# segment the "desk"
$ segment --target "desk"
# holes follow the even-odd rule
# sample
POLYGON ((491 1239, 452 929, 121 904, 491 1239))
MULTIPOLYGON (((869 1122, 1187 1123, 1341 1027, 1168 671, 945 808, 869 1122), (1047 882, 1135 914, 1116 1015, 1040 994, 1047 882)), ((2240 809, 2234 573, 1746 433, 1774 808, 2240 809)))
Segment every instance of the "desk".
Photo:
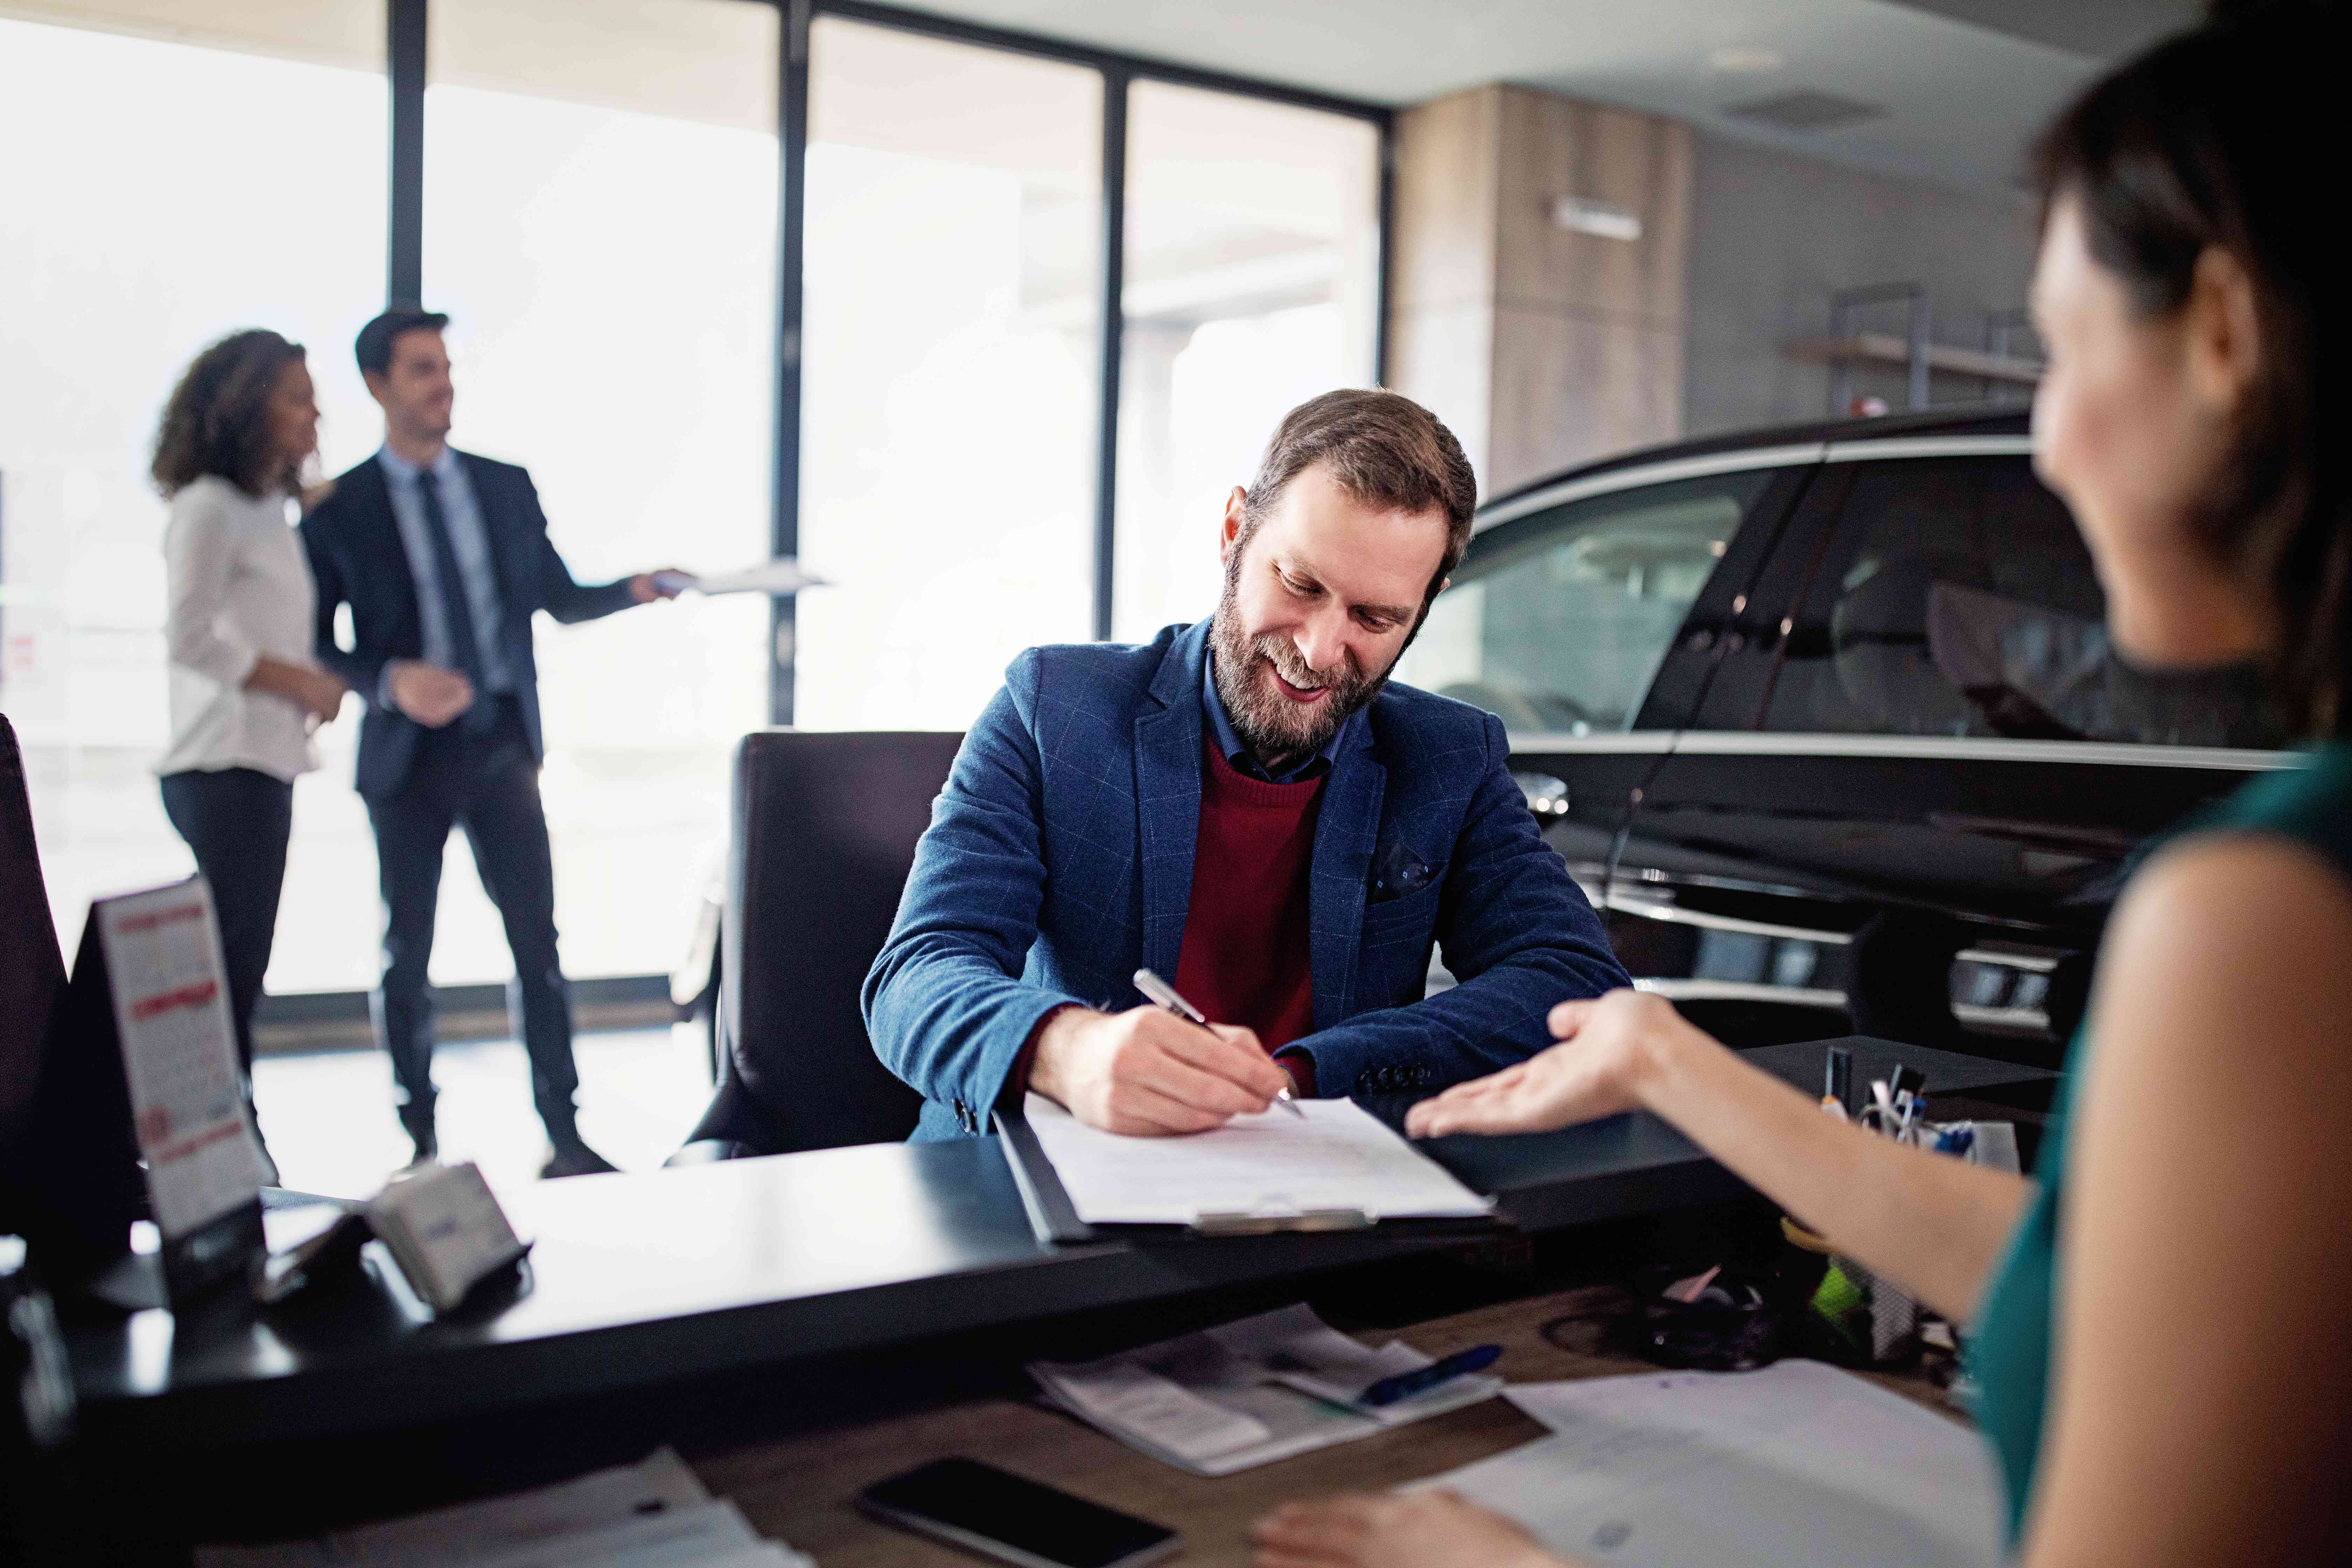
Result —
MULTIPOLYGON (((1537 1424, 1498 1398, 1368 1438, 1222 1478, 1199 1478, 1147 1458, 1057 1411, 1006 1399, 974 1402, 692 1458, 694 1468, 715 1495, 731 1496, 757 1528, 814 1555, 826 1568, 971 1568, 974 1558, 859 1515, 851 1500, 866 1485, 939 1457, 964 1454, 1180 1530, 1187 1543, 1172 1563, 1183 1568, 1227 1568, 1248 1562, 1249 1522, 1283 1500, 1330 1491, 1382 1489, 1496 1454, 1546 1435, 1537 1424)), ((1603 1347, 1599 1321, 1580 1322, 1561 1336, 1580 1348, 1564 1350, 1542 1336, 1541 1324, 1567 1314, 1585 1318, 1624 1298, 1603 1286, 1518 1301, 1432 1321, 1396 1334, 1433 1357, 1488 1342, 1507 1347, 1497 1373, 1519 1383, 1601 1376, 1655 1370, 1603 1347)), ((1873 1380, 1949 1415, 1940 1394, 1922 1375, 1871 1374, 1873 1380)))
MULTIPOLYGON (((530 1291, 435 1321, 401 1290, 368 1283, 339 1301, 298 1302, 265 1314, 233 1296, 174 1316, 160 1310, 71 1329, 66 1345, 91 1438, 105 1445, 197 1447, 334 1437, 519 1408, 535 1402, 644 1389, 755 1367, 870 1353, 952 1334, 1288 1281, 1448 1244, 1379 1232, 1118 1243, 1055 1248, 1036 1242, 993 1140, 874 1145, 637 1174, 573 1178, 506 1194, 520 1233, 536 1239, 530 1291)), ((1664 1124, 1639 1113, 1540 1137, 1442 1140, 1428 1147, 1527 1231, 1549 1229, 1738 1196, 1746 1187, 1664 1124)), ((1895 1057, 1920 1066, 1939 1091, 2047 1093, 2047 1072, 1855 1038, 1856 1077, 1882 1076, 1895 1057)), ((1820 1043, 1759 1049, 1749 1058, 1817 1092, 1824 1047, 1820 1043)))

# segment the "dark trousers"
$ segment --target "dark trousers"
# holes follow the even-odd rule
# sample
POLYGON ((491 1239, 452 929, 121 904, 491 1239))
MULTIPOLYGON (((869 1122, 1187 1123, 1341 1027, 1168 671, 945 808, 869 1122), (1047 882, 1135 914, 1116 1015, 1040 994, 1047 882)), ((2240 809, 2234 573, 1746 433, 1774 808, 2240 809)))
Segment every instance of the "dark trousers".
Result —
POLYGON ((378 848, 380 889, 385 913, 383 978, 373 998, 376 1027, 391 1058, 401 1120, 414 1132, 431 1128, 436 1093, 429 1070, 435 1044, 435 1009, 428 972, 445 848, 453 827, 464 829, 482 883, 500 915, 516 971, 508 989, 508 1013, 531 1062, 533 1099, 551 1138, 559 1144, 576 1139, 573 1103, 577 1084, 568 989, 558 960, 551 847, 538 785, 538 768, 512 698, 486 698, 500 707, 497 727, 478 735, 463 734, 456 723, 425 735, 400 793, 366 802, 378 848))
POLYGON ((209 883, 221 936, 236 1045, 248 1102, 253 1053, 251 1026, 270 957, 291 828, 292 784, 253 769, 233 768, 215 771, 185 771, 163 776, 160 785, 167 817, 193 852, 198 868, 209 883))

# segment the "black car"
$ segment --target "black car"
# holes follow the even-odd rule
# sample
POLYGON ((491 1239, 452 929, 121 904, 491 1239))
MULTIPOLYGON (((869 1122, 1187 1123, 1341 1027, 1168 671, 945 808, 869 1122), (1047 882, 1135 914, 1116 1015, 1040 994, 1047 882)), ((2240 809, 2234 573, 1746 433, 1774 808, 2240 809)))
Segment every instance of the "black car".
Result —
POLYGON ((2032 474, 2025 411, 2012 408, 1846 421, 1685 443, 1587 466, 1489 501, 1469 552, 1399 670, 1402 679, 1486 706, 1507 721, 1522 789, 1603 916, 1630 972, 1738 1045, 1858 1031, 2032 1062, 2055 1062, 2082 1010, 2096 937, 2136 846, 2200 805, 2293 759, 2248 668, 2162 675, 2133 669, 2110 649, 2094 568, 2065 508, 2032 474))

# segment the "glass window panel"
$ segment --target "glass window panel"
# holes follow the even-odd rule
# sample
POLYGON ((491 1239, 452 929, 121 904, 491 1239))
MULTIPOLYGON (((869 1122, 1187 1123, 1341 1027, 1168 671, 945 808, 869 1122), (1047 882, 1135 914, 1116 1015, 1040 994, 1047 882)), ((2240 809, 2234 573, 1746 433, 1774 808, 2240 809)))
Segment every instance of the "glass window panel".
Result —
POLYGON ((1202 89, 1143 80, 1130 88, 1113 629, 1120 639, 1145 640, 1168 622, 1199 620, 1213 608, 1221 582, 1215 533, 1230 488, 1247 482, 1279 417, 1301 401, 1338 386, 1369 384, 1373 377, 1379 260, 1379 131, 1362 120, 1202 89))
POLYGON ((1005 663, 1026 645, 1086 638, 1091 627, 1093 450, 1098 397, 1101 77, 1094 70, 823 16, 812 27, 805 265, 801 556, 836 585, 802 595, 797 616, 795 721, 808 728, 964 728, 997 687, 1005 663))
MULTIPOLYGON (((53 8, 70 26, 0 18, 0 702, 26 744, 41 853, 62 942, 71 953, 90 897, 186 874, 194 863, 163 816, 152 768, 168 738, 161 542, 166 512, 145 474, 163 401, 194 353, 231 330, 261 325, 306 344, 323 413, 322 456, 331 472, 373 449, 378 424, 349 353, 353 333, 380 307, 384 275, 386 124, 381 0, 259 7, 229 0, 124 0, 53 8)), ((320 736, 326 767, 297 786, 294 839, 268 986, 279 991, 364 985, 373 978, 374 910, 372 843, 350 781, 355 709, 320 736)))
POLYGON ((2105 626, 2104 598, 2091 559, 2064 505, 2037 479, 2023 457, 1884 461, 1861 469, 1774 679, 1763 728, 1790 731, 1967 735, 2249 747, 2282 746, 2285 735, 2251 665, 2171 671, 2135 668, 2114 653, 2105 626))
MULTIPOLYGON (((665 564, 719 572, 766 558, 770 545, 778 166, 775 97, 780 22, 773 7, 724 0, 435 0, 426 123, 424 280, 430 307, 449 312, 458 388, 454 444, 530 468, 560 552, 583 583, 665 564)), ((767 602, 758 596, 681 600, 562 628, 542 621, 538 653, 548 756, 541 783, 554 846, 558 917, 567 970, 576 975, 666 972, 684 955, 692 908, 723 845, 730 743, 765 719, 767 602)), ((509 954, 467 853, 454 839, 443 890, 433 974, 445 984, 503 977, 509 954)))
POLYGON ((1515 732, 1584 733, 1627 729, 1683 620, 1772 473, 1766 469, 1639 488, 1512 520, 1481 534, 1397 668, 1399 679, 1496 711, 1515 732))

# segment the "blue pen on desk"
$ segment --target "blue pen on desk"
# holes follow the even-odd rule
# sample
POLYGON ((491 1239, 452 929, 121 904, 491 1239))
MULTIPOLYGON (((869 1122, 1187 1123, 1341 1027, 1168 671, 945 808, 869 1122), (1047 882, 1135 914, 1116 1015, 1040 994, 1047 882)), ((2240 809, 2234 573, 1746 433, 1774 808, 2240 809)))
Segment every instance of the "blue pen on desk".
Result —
POLYGON ((1384 1406, 1425 1391, 1455 1377, 1479 1372, 1493 1364, 1502 1355, 1502 1346, 1491 1343, 1475 1347, 1438 1360, 1429 1366, 1383 1378, 1370 1384, 1358 1398, 1357 1404, 1373 1407, 1384 1406))

